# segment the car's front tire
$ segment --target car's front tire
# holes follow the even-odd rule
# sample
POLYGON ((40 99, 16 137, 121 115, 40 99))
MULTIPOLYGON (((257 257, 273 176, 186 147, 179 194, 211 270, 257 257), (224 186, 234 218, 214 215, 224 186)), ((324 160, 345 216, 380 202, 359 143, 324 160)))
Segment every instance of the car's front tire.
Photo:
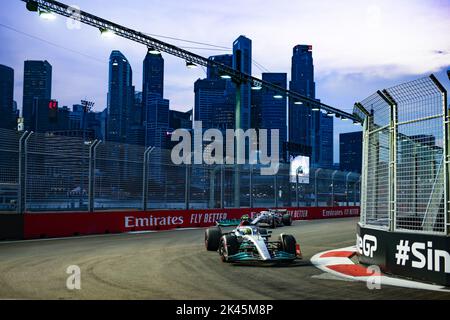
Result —
POLYGON ((277 225, 275 217, 272 217, 270 222, 270 226, 273 230, 274 229, 278 226, 277 225))
POLYGON ((295 237, 291 235, 281 234, 280 237, 281 246, 281 250, 287 253, 291 254, 296 255, 296 242, 297 244, 295 237))
POLYGON ((220 228, 218 227, 212 227, 205 230, 205 246, 208 251, 216 251, 219 249, 220 241, 222 236, 222 232, 220 228))
POLYGON ((219 249, 219 253, 222 261, 225 262, 229 262, 229 257, 234 255, 238 253, 239 248, 239 244, 237 239, 236 236, 232 235, 223 235, 221 239, 219 249))

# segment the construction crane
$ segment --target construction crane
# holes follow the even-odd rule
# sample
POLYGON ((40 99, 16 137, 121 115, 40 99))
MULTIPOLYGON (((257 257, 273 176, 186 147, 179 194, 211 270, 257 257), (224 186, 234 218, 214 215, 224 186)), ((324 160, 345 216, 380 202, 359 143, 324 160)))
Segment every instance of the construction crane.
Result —
MULTIPOLYGON (((294 103, 304 105, 301 107, 309 107, 317 111, 319 109, 326 111, 330 115, 334 115, 338 118, 352 120, 356 123, 360 123, 361 119, 351 114, 320 102, 316 100, 286 89, 227 66, 152 37, 143 33, 120 25, 86 12, 82 11, 60 2, 52 0, 20 0, 25 2, 28 10, 45 14, 54 13, 72 19, 99 29, 101 33, 109 32, 138 43, 145 45, 149 50, 157 52, 163 52, 180 58, 186 61, 187 66, 197 65, 208 67, 216 68, 221 75, 231 79, 238 84, 251 84, 253 89, 265 89, 290 98, 294 103)), ((241 129, 240 117, 236 115, 236 129, 241 129)), ((236 105, 240 105, 239 100, 236 105)))

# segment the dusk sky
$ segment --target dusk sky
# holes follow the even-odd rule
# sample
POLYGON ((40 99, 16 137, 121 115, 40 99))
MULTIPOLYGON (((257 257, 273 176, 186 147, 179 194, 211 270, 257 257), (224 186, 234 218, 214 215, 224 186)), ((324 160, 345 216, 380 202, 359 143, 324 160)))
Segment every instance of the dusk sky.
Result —
MULTIPOLYGON (((318 0, 193 0, 189 1, 161 0, 108 0, 70 0, 67 4, 76 5, 83 10, 146 33, 191 40, 228 48, 239 35, 245 35, 253 40, 253 59, 270 72, 287 72, 290 80, 292 48, 298 44, 311 44, 313 49, 318 97, 325 103, 350 112, 354 103, 363 99, 377 90, 434 73, 448 90, 450 84, 445 72, 450 67, 450 0, 352 1, 318 0)), ((21 109, 22 102, 23 60, 48 60, 53 67, 53 81, 52 96, 63 105, 71 106, 86 98, 96 102, 96 111, 105 109, 108 86, 108 59, 112 50, 120 50, 129 60, 133 69, 133 81, 137 91, 142 91, 142 64, 146 51, 144 46, 117 37, 102 39, 98 30, 84 25, 76 29, 62 16, 53 21, 44 21, 36 14, 26 10, 25 3, 19 0, 3 0, 0 12, 0 63, 15 68, 15 99, 21 109)), ((164 54, 165 64, 165 98, 170 99, 171 109, 186 111, 192 108, 194 103, 193 87, 196 79, 205 77, 205 69, 186 69, 184 61, 164 54)), ((162 39, 204 56, 227 53, 226 49, 204 50, 205 45, 162 39)), ((359 130, 352 125, 335 120, 335 161, 338 161, 339 133, 359 130)), ((253 75, 260 77, 262 72, 253 64, 253 75)))

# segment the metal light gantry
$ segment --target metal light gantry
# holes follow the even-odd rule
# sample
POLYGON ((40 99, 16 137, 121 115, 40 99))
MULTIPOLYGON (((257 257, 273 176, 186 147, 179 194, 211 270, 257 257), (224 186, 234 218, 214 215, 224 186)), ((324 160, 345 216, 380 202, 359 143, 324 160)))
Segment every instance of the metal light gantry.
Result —
POLYGON ((60 2, 52 0, 20 0, 27 4, 27 8, 32 11, 36 11, 40 10, 47 13, 54 13, 80 22, 91 26, 103 31, 109 31, 119 36, 144 45, 148 48, 169 54, 180 58, 191 64, 195 64, 205 67, 211 67, 215 68, 222 74, 230 76, 236 83, 248 83, 255 87, 261 87, 274 92, 281 94, 294 100, 303 103, 305 107, 318 107, 330 114, 334 114, 339 118, 352 120, 357 123, 361 122, 360 118, 346 112, 330 106, 308 97, 304 96, 271 83, 244 73, 212 60, 206 58, 173 45, 157 39, 135 30, 120 25, 86 12, 82 11, 60 2))

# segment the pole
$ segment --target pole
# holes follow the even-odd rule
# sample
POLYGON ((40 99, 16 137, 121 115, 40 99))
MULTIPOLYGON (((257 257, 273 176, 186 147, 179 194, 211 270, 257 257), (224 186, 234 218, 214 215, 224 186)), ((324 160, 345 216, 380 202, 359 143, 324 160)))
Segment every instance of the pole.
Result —
POLYGON ((100 141, 96 140, 95 140, 93 144, 90 146, 89 155, 89 175, 88 186, 89 184, 88 193, 88 212, 92 213, 93 211, 94 213, 94 189, 95 171, 95 167, 96 149, 100 141))
POLYGON ((18 194, 17 209, 17 213, 20 214, 24 213, 24 205, 25 185, 26 182, 24 178, 23 180, 24 174, 24 172, 26 168, 24 162, 24 139, 28 136, 29 132, 25 131, 20 138, 19 143, 19 165, 18 194))
POLYGON ((249 191, 250 203, 250 208, 253 208, 253 166, 254 165, 250 164, 250 172, 249 178, 250 180, 249 185, 250 193, 249 191))
POLYGON ((278 182, 277 180, 278 174, 275 174, 274 177, 274 190, 275 200, 274 198, 275 202, 275 208, 278 208, 278 182))
POLYGON ((236 141, 235 146, 235 158, 234 187, 234 207, 239 208, 240 206, 240 199, 241 195, 240 188, 240 173, 239 168, 238 159, 241 159, 241 148, 239 148, 240 143, 243 143, 242 138, 240 132, 241 127, 242 129, 241 112, 241 104, 242 100, 241 89, 241 84, 239 81, 236 85, 236 95, 235 118, 236 141))
POLYGON ((300 207, 299 192, 299 174, 300 168, 301 167, 297 168, 296 173, 296 199, 297 207, 300 207))
POLYGON ((31 137, 34 133, 35 132, 30 132, 30 134, 25 138, 24 147, 25 152, 24 161, 24 180, 23 191, 24 189, 23 206, 22 208, 24 213, 27 209, 27 191, 28 193, 27 184, 27 180, 28 172, 27 174, 28 162, 28 142, 31 137))
POLYGON ((142 182, 143 184, 142 191, 143 191, 142 198, 142 210, 146 212, 148 205, 148 179, 149 169, 148 164, 149 166, 149 157, 155 148, 153 147, 149 147, 145 150, 144 154, 143 173, 143 178, 142 182))
POLYGON ((220 208, 223 209, 224 207, 224 182, 225 184, 224 177, 224 166, 223 164, 221 165, 220 178, 221 183, 220 188, 220 208))
MULTIPOLYGON (((81 104, 83 107, 82 121, 83 141, 83 148, 82 146, 83 150, 86 144, 86 113, 89 112, 94 105, 94 102, 92 102, 85 100, 81 100, 81 104)), ((83 197, 84 193, 84 171, 83 171, 85 163, 85 159, 83 155, 82 156, 82 164, 80 182, 80 194, 79 207, 81 210, 84 205, 83 197)))
POLYGON ((349 190, 349 176, 351 175, 350 171, 346 176, 346 187, 345 191, 346 195, 346 205, 349 206, 349 194, 348 196, 349 190))
POLYGON ((318 207, 318 187, 317 182, 318 178, 318 174, 322 169, 320 168, 318 169, 316 169, 315 174, 315 207, 318 207))
MULTIPOLYGON (((192 161, 189 161, 185 161, 186 165, 185 178, 185 209, 188 210, 190 209, 190 170, 191 168, 189 164, 190 162, 192 166, 192 161)), ((188 156, 192 159, 192 153, 188 156)))
POLYGON ((332 175, 332 186, 331 184, 332 188, 332 196, 331 200, 332 198, 331 206, 334 207, 335 199, 335 185, 334 180, 335 176, 338 171, 336 170, 335 170, 332 175))

